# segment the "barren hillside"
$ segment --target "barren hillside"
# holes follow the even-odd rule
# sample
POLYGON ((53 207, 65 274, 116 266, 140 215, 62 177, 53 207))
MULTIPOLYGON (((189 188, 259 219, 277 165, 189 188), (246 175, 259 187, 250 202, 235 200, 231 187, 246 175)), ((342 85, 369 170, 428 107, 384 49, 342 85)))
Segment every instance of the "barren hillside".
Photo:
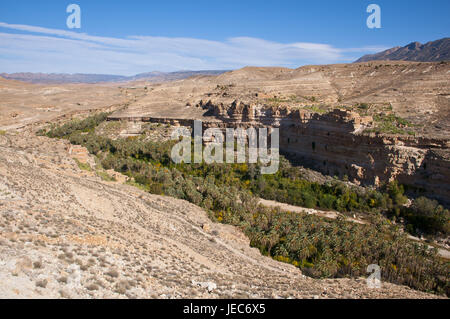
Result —
POLYGON ((78 84, 64 85, 60 84, 50 85, 43 85, 31 84, 18 81, 6 80, 0 77, 0 128, 5 129, 13 129, 23 127, 27 125, 44 121, 50 121, 62 116, 76 112, 93 110, 107 106, 113 107, 121 105, 133 99, 133 96, 127 94, 115 85, 94 85, 78 84))
POLYGON ((2 217, 0 225, 0 297, 19 298, 115 298, 129 297, 162 298, 228 297, 261 298, 409 298, 434 297, 408 288, 385 283, 381 289, 367 289, 365 279, 316 280, 303 276, 297 268, 262 256, 257 249, 250 248, 248 241, 238 229, 211 222, 203 210, 184 201, 148 194, 133 187, 114 182, 103 182, 95 173, 80 170, 68 152, 69 146, 66 142, 37 137, 27 133, 0 135, 0 213, 2 217))
POLYGON ((450 62, 423 63, 396 61, 375 61, 366 63, 313 66, 305 66, 297 69, 249 67, 225 73, 215 77, 198 77, 156 85, 140 82, 135 86, 148 88, 147 93, 131 104, 127 110, 116 114, 118 116, 147 116, 189 118, 200 116, 205 112, 195 106, 209 101, 229 107, 233 101, 257 105, 297 107, 353 107, 362 103, 367 104, 374 110, 380 111, 388 105, 396 115, 403 117, 417 125, 417 131, 427 136, 446 137, 450 131, 450 126, 447 119, 450 108, 450 62))

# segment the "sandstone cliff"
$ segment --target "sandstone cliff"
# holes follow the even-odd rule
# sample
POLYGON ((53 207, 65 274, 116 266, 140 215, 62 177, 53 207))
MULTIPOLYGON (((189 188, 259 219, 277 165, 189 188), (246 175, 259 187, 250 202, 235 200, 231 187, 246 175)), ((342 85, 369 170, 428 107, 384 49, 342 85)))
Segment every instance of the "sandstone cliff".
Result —
MULTIPOLYGON (((287 108, 281 109, 251 105, 247 105, 241 102, 234 102, 228 106, 222 104, 216 105, 208 101, 204 106, 208 109, 228 127, 278 127, 280 131, 280 151, 292 160, 332 176, 347 177, 354 183, 372 186, 379 186, 383 183, 397 180, 414 188, 418 194, 425 194, 448 203, 450 199, 450 148, 450 139, 441 138, 417 137, 406 135, 394 135, 367 133, 364 130, 373 126, 373 119, 369 116, 361 116, 355 112, 337 109, 327 113, 321 114, 302 109, 291 110, 287 108)), ((213 123, 209 126, 217 126, 213 123)))

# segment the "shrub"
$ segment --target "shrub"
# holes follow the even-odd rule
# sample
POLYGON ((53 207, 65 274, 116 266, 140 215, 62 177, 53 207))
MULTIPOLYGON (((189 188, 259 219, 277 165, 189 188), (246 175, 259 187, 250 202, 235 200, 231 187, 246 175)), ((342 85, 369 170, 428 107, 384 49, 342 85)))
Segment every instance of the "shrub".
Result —
POLYGON ((42 279, 44 280, 39 280, 36 282, 36 286, 42 288, 46 288, 46 287, 48 283, 47 279, 42 279))
POLYGON ((119 275, 118 271, 114 269, 110 269, 107 273, 106 271, 106 275, 111 276, 109 277, 115 278, 119 277, 119 275))
POLYGON ((111 176, 107 173, 104 171, 99 170, 96 172, 97 174, 103 181, 112 182, 116 181, 116 178, 111 176))
POLYGON ((99 286, 95 284, 90 284, 85 288, 90 291, 94 291, 99 289, 99 286))
POLYGON ((437 201, 428 199, 424 197, 419 197, 413 201, 412 207, 403 207, 397 212, 391 213, 391 215, 397 213, 397 215, 404 217, 407 224, 407 230, 413 234, 417 234, 416 230, 431 235, 441 235, 448 236, 450 233, 450 211, 439 205, 437 201))

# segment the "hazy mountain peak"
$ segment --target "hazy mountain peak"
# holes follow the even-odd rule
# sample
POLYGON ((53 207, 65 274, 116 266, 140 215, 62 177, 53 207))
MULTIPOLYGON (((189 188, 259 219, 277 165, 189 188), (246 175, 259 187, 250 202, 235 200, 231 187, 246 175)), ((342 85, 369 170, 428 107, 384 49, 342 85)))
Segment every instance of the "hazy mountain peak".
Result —
POLYGON ((1 73, 0 76, 6 79, 15 80, 26 82, 37 83, 86 83, 115 82, 122 82, 140 80, 145 80, 151 82, 164 82, 184 79, 192 76, 201 75, 218 75, 227 71, 217 70, 204 70, 200 71, 188 71, 166 72, 153 71, 153 72, 142 73, 132 76, 128 76, 104 74, 82 74, 46 73, 33 73, 27 72, 6 74, 8 73, 1 73))

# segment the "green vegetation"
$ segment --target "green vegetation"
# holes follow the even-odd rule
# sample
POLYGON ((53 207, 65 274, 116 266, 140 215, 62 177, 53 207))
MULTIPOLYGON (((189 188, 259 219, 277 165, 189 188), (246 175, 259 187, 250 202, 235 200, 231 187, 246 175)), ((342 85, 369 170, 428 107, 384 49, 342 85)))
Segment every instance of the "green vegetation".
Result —
POLYGON ((366 130, 366 132, 372 132, 390 134, 404 134, 415 135, 414 131, 410 130, 414 125, 408 121, 393 114, 385 115, 378 115, 373 116, 376 126, 375 128, 366 130))
POLYGON ((285 103, 290 102, 290 99, 277 97, 272 97, 274 98, 269 98, 265 100, 271 105, 274 106, 278 106, 282 103, 285 103))
POLYGON ((291 166, 282 158, 279 171, 273 175, 260 175, 259 164, 174 164, 170 158, 170 151, 175 142, 149 142, 139 138, 113 140, 94 133, 94 128, 103 117, 97 116, 91 119, 66 124, 48 131, 47 136, 70 139, 71 143, 85 146, 91 153, 96 155, 105 169, 113 169, 132 178, 129 183, 154 194, 162 194, 186 200, 204 208, 215 221, 240 227, 250 239, 251 245, 258 248, 261 252, 278 260, 290 263, 302 269, 304 273, 314 277, 323 278, 364 276, 368 265, 373 263, 382 266, 382 280, 405 285, 417 289, 450 295, 448 275, 449 263, 440 259, 436 250, 409 240, 399 227, 379 213, 388 213, 391 218, 403 217, 411 227, 431 232, 448 232, 449 215, 440 206, 425 199, 417 199, 410 208, 403 208, 406 201, 403 187, 394 182, 388 185, 381 191, 355 189, 337 180, 323 185, 305 180, 298 169, 291 166), (287 213, 259 206, 257 197, 265 198, 300 206, 337 210, 343 212, 362 211, 370 216, 370 224, 365 225, 349 222, 341 218, 334 220, 305 214, 287 213), (434 224, 430 227, 430 217, 434 224))
POLYGON ((83 163, 76 159, 74 159, 80 169, 86 171, 92 171, 92 170, 91 166, 87 163, 83 163))
POLYGON ((101 113, 94 115, 82 120, 75 120, 67 123, 63 125, 52 129, 48 132, 42 129, 38 133, 38 135, 46 135, 52 138, 61 138, 66 137, 70 135, 75 132, 79 133, 80 132, 85 132, 83 133, 91 132, 101 123, 105 121, 107 117, 111 113, 101 113))
POLYGON ((111 182, 116 181, 116 179, 105 172, 105 171, 99 170, 96 172, 99 177, 104 181, 111 182))
POLYGON ((307 97, 309 96, 303 96, 303 98, 307 100, 312 102, 316 102, 316 100, 317 100, 315 96, 307 97))
POLYGON ((422 233, 429 235, 441 234, 446 236, 450 236, 450 211, 437 203, 437 201, 428 199, 424 197, 416 198, 410 207, 400 207, 395 209, 390 212, 390 218, 395 219, 401 217, 405 219, 407 223, 406 230, 413 235, 418 235, 422 233))
POLYGON ((411 242, 393 226, 385 220, 381 219, 372 225, 361 225, 345 221, 341 218, 334 220, 329 220, 311 215, 303 215, 281 212, 274 210, 259 210, 248 223, 247 232, 253 246, 258 247, 262 253, 273 256, 278 260, 289 262, 301 268, 303 273, 315 277, 342 277, 349 276, 354 277, 365 276, 367 265, 372 263, 377 264, 382 268, 382 280, 402 284, 418 289, 449 294, 448 277, 448 266, 435 257, 436 252, 428 249, 424 246, 411 242))
POLYGON ((117 133, 118 130, 121 129, 121 128, 123 124, 121 121, 108 121, 110 122, 105 122, 100 125, 97 129, 103 131, 101 132, 110 133, 117 133))
POLYGON ((6 135, 6 131, 2 130, 0 130, 0 136, 2 136, 6 135))
POLYGON ((291 95, 288 97, 277 97, 277 96, 270 98, 266 99, 266 101, 270 104, 275 106, 279 106, 282 103, 291 103, 295 104, 299 103, 303 103, 305 99, 309 101, 314 102, 316 101, 316 97, 312 96, 313 97, 307 97, 305 96, 299 97, 295 95, 291 95))
POLYGON ((360 103, 357 107, 361 110, 367 110, 369 109, 369 105, 366 103, 360 103))
POLYGON ((328 112, 328 107, 324 105, 313 105, 309 106, 305 106, 304 108, 316 113, 323 114, 328 112))

